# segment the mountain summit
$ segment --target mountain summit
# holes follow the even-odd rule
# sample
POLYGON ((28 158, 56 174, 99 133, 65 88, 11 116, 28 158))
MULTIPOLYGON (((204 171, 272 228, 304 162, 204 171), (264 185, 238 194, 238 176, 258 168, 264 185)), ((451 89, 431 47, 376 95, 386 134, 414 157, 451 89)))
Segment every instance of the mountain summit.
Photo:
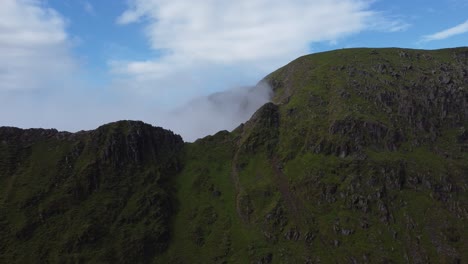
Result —
POLYGON ((40 129, 0 128, 0 262, 10 263, 39 262, 80 263, 84 262, 151 263, 463 263, 468 261, 468 59, 468 47, 432 51, 394 48, 382 49, 346 49, 303 56, 269 75, 259 83, 268 83, 274 91, 273 101, 263 106, 246 122, 231 132, 223 131, 191 143, 184 143, 180 137, 169 131, 140 122, 124 121, 108 124, 91 131, 71 133, 40 129))

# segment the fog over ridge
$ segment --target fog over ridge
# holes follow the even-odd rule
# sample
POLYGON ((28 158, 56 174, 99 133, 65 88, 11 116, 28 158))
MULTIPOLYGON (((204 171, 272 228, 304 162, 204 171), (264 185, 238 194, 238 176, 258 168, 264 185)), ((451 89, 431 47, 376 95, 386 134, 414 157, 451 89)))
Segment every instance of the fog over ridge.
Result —
POLYGON ((202 137, 224 130, 230 131, 249 119, 255 111, 263 105, 271 100, 272 90, 266 82, 261 82, 254 86, 248 86, 235 88, 225 91, 194 99, 168 113, 166 118, 161 122, 165 127, 172 130, 176 133, 181 134, 185 141, 190 142, 202 137))

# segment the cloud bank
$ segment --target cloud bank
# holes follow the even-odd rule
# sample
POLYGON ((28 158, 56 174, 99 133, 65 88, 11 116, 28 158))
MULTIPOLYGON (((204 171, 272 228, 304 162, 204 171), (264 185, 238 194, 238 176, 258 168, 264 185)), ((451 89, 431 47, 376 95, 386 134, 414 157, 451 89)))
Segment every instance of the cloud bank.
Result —
POLYGON ((202 67, 212 70, 214 76, 220 66, 259 72, 265 74, 299 56, 310 52, 311 43, 327 41, 336 41, 346 36, 366 30, 400 31, 406 28, 407 24, 385 18, 383 14, 370 9, 373 1, 357 0, 294 0, 290 1, 278 0, 241 0, 237 1, 223 0, 202 0, 198 1, 176 0, 129 0, 129 8, 116 20, 120 24, 141 23, 145 25, 145 35, 151 48, 160 55, 144 61, 114 61, 110 63, 113 71, 137 83, 134 87, 155 89, 154 82, 161 80, 165 82, 166 76, 190 75, 190 71, 202 67))
POLYGON ((193 141, 204 136, 215 133, 222 130, 232 130, 242 123, 248 120, 256 110, 269 101, 272 95, 272 90, 265 82, 252 87, 241 87, 222 92, 212 94, 204 97, 200 97, 190 101, 177 109, 169 113, 166 118, 163 117, 163 123, 175 131, 181 131, 185 141, 193 141))

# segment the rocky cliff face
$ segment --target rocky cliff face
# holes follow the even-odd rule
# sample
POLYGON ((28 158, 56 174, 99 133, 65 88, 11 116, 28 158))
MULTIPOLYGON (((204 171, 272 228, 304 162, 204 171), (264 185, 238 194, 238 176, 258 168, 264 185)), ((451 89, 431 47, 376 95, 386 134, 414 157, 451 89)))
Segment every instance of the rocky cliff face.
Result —
POLYGON ((72 134, 50 130, 0 129, 0 261, 101 262, 212 263, 462 263, 467 261, 468 173, 468 48, 431 51, 398 49, 354 49, 329 52, 301 57, 263 79, 272 86, 275 94, 273 101, 260 108, 249 121, 230 132, 224 131, 188 144, 170 132, 138 122, 119 122, 103 126, 93 131, 72 134))

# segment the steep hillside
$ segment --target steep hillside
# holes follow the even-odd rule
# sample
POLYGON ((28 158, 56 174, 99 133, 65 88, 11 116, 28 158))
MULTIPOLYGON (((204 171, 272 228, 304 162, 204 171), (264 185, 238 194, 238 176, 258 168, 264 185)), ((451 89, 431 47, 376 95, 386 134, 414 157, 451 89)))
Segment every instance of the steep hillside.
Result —
POLYGON ((172 181, 181 166, 177 156, 183 145, 181 138, 167 131, 138 122, 121 121, 103 126, 93 131, 81 132, 75 134, 59 132, 55 130, 0 128, 0 227, 0 262, 5 263, 17 262, 22 263, 61 262, 80 263, 84 262, 145 261, 167 248, 169 237, 169 224, 174 208, 172 181))
POLYGON ((247 122, 231 132, 223 131, 192 143, 186 143, 170 132, 138 122, 123 121, 103 126, 93 131, 72 134, 48 130, 24 130, 0 127, 0 262, 72 262, 233 263, 463 263, 468 261, 468 47, 433 51, 398 49, 346 49, 301 57, 266 77, 261 83, 268 83, 274 90, 273 102, 264 105, 247 122))
POLYGON ((200 263, 402 263, 458 263, 468 260, 467 226, 468 198, 466 191, 468 178, 468 48, 432 51, 395 49, 360 49, 340 50, 301 57, 265 78, 275 92, 273 103, 266 104, 246 123, 231 133, 223 132, 188 145, 186 165, 178 179, 178 197, 181 206, 176 218, 173 242, 161 262, 200 263))

